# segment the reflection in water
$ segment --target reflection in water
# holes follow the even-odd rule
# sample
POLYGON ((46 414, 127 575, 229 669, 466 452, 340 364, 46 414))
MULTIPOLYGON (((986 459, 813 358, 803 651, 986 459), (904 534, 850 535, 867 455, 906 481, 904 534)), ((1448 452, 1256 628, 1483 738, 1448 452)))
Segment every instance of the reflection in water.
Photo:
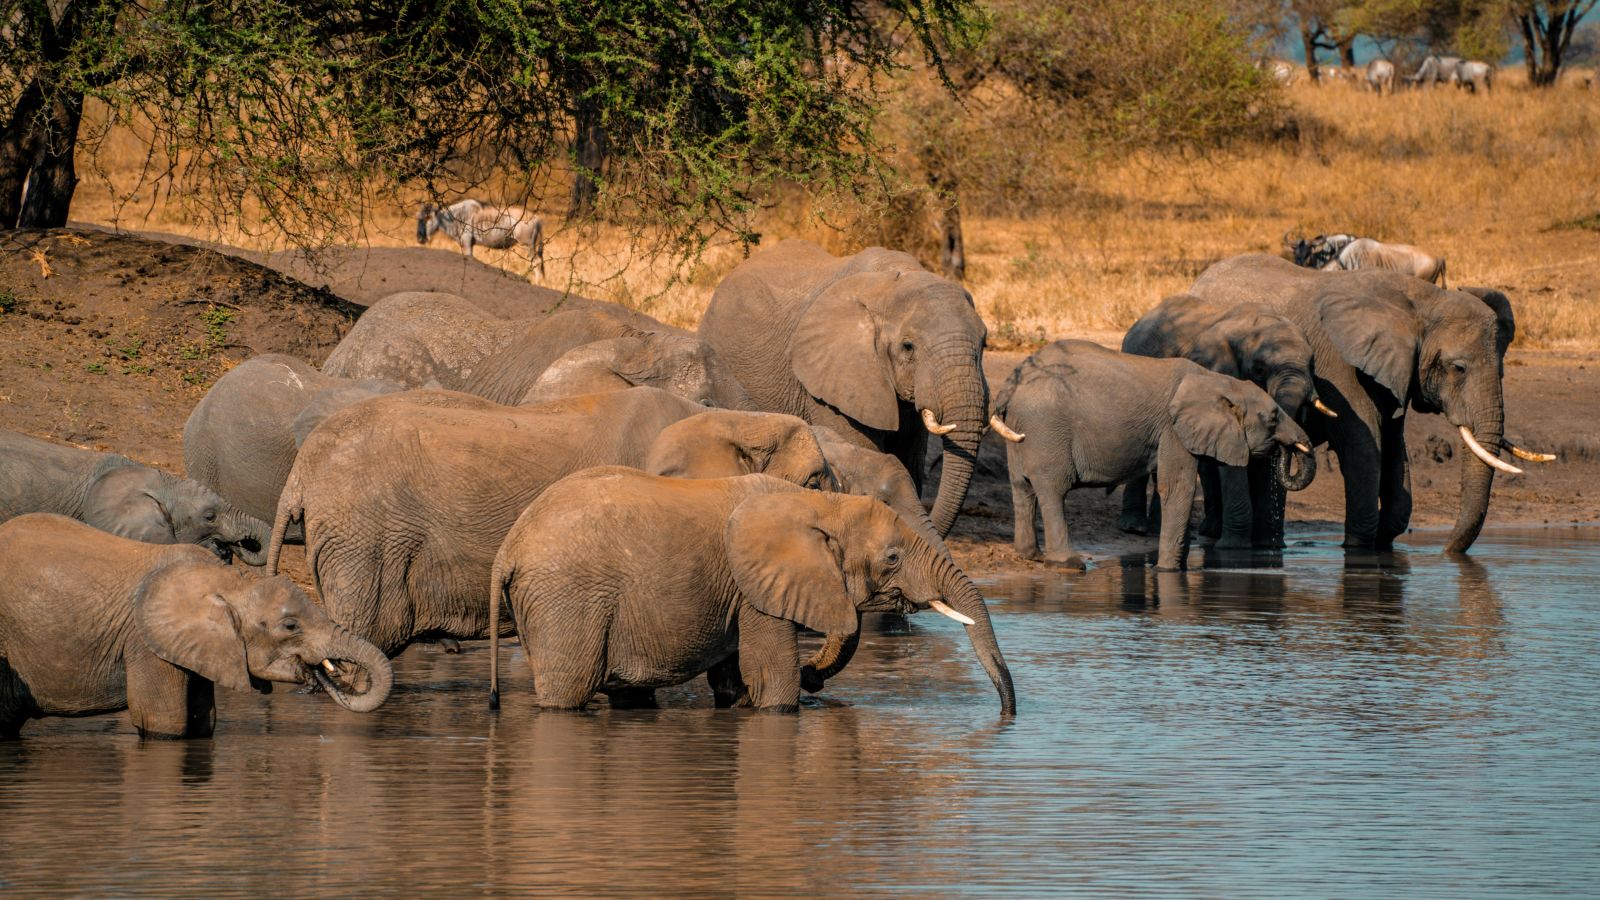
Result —
POLYGON ((1076 575, 1002 579, 986 588, 1019 692, 1019 717, 997 721, 988 684, 959 628, 935 616, 871 617, 853 666, 794 717, 712 710, 703 683, 664 691, 662 711, 538 713, 526 681, 510 685, 498 716, 485 710, 482 645, 455 657, 421 646, 397 660, 402 684, 381 712, 361 718, 292 694, 219 696, 219 734, 211 741, 139 743, 121 716, 37 722, 0 751, 0 889, 78 893, 314 894, 566 891, 579 894, 1039 893, 1042 888, 1241 896, 1585 892, 1600 879, 1600 801, 1595 795, 1600 723, 1590 698, 1600 672, 1592 581, 1600 566, 1600 545, 1538 533, 1493 535, 1458 562, 1427 546, 1363 559, 1320 545, 1183 573, 1156 573, 1136 557, 1076 575))

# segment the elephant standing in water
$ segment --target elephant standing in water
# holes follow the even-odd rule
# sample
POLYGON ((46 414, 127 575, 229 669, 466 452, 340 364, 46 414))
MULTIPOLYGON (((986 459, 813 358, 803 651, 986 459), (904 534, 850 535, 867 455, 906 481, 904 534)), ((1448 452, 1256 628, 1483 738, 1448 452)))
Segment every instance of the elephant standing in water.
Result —
MULTIPOLYGON (((1134 324, 1123 338, 1122 352, 1139 356, 1186 358, 1210 370, 1256 384, 1274 399, 1285 415, 1304 424, 1315 447, 1318 432, 1311 413, 1327 416, 1328 408, 1316 399, 1312 379, 1313 354, 1309 344, 1292 321, 1257 304, 1218 305, 1186 293, 1168 297, 1134 324)), ((1273 498, 1276 491, 1304 489, 1315 476, 1315 456, 1305 455, 1296 481, 1286 486, 1273 470, 1270 460, 1252 460, 1246 469, 1203 464, 1204 519, 1200 528, 1201 537, 1218 538, 1217 546, 1224 549, 1282 545, 1281 496, 1273 498)), ((1147 477, 1138 477, 1125 484, 1120 528, 1143 535, 1154 526, 1147 519, 1145 492, 1147 477)))
MULTIPOLYGON (((496 557, 490 583, 490 635, 498 634, 499 602, 506 600, 526 650, 540 707, 581 708, 596 691, 604 691, 616 706, 654 706, 654 690, 707 674, 719 707, 741 705, 795 712, 802 680, 796 642, 797 625, 827 634, 827 646, 853 645, 863 611, 913 612, 931 607, 966 625, 972 644, 1000 695, 1004 714, 1015 712, 1014 690, 981 596, 970 580, 942 553, 878 500, 807 491, 765 475, 690 481, 660 478, 614 466, 581 472, 558 483, 522 512, 496 557)), ((491 707, 498 704, 497 640, 491 637, 491 707)), ((822 658, 813 665, 833 669, 833 660, 822 658)))
POLYGON ((341 707, 368 713, 384 702, 394 681, 390 664, 377 648, 339 627, 288 578, 252 578, 193 546, 155 546, 109 535, 59 515, 29 513, 0 525, 0 666, 0 739, 15 738, 27 719, 51 716, 85 716, 127 709, 141 736, 204 737, 214 728, 213 683, 236 690, 270 689, 268 682, 303 683, 316 680, 341 707))
POLYGON ((262 566, 270 530, 268 523, 247 514, 203 485, 117 455, 57 445, 13 432, 0 430, 0 521, 31 512, 55 513, 73 518, 110 533, 152 544, 190 543, 200 545, 225 561, 236 555, 243 563, 262 566))
POLYGON ((718 285, 698 331, 733 371, 760 409, 796 415, 813 424, 830 427, 860 444, 891 452, 905 464, 920 488, 929 431, 943 441, 942 476, 930 518, 941 536, 949 533, 966 495, 988 411, 988 390, 981 367, 987 330, 967 292, 958 284, 925 271, 910 255, 875 247, 838 259, 811 242, 790 240, 758 253, 735 269, 718 285))
POLYGON ((714 477, 765 471, 809 487, 822 487, 827 466, 807 425, 794 417, 711 409, 655 388, 642 387, 525 407, 508 407, 459 392, 412 391, 371 399, 330 416, 302 445, 280 502, 266 565, 275 574, 282 540, 293 520, 303 521, 308 567, 331 617, 394 655, 419 637, 479 638, 488 636, 485 588, 496 549, 525 506, 551 484, 574 471, 598 465, 632 465, 679 477, 714 477))
POLYGON ((1034 521, 1036 511, 1044 521, 1045 559, 1073 568, 1084 569, 1084 560, 1071 546, 1062 502, 1074 486, 1112 487, 1154 470, 1163 511, 1157 568, 1171 571, 1185 566, 1189 543, 1189 522, 1200 458, 1235 467, 1276 454, 1278 475, 1287 486, 1297 481, 1291 470, 1291 457, 1310 458, 1307 434, 1254 384, 1209 371, 1186 359, 1155 359, 1119 353, 1087 341, 1063 340, 1044 347, 1020 365, 997 395, 994 427, 1007 441, 1007 457, 1013 494, 1015 547, 1022 558, 1039 558, 1034 521))
POLYGON ((216 491, 250 515, 270 522, 300 443, 327 416, 361 400, 399 390, 398 384, 377 379, 353 380, 325 376, 301 359, 277 353, 249 359, 220 377, 190 414, 183 431, 185 466, 188 477, 216 491))
MULTIPOLYGON (((1260 303, 1296 323, 1312 348, 1315 394, 1338 415, 1320 424, 1340 462, 1346 497, 1345 547, 1387 549, 1409 526, 1411 503, 1409 466, 1404 433, 1406 408, 1445 415, 1471 452, 1462 456, 1461 508, 1446 549, 1455 553, 1469 549, 1485 522, 1494 471, 1521 472, 1498 457, 1504 441, 1503 358, 1515 332, 1512 308, 1504 294, 1489 289, 1446 290, 1410 276, 1380 270, 1324 271, 1304 269, 1276 256, 1253 254, 1227 259, 1206 269, 1191 288, 1193 295, 1220 304, 1260 303)), ((1510 447, 1522 458, 1546 460, 1555 458, 1510 447)))

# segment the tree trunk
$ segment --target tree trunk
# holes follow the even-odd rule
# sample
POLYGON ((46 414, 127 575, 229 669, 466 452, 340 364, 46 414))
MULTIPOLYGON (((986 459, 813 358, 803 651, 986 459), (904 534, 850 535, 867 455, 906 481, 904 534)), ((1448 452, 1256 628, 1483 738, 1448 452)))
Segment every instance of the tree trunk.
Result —
POLYGON ((77 181, 74 154, 83 107, 83 95, 79 91, 58 91, 49 104, 49 114, 43 134, 39 136, 28 188, 18 220, 19 228, 58 228, 66 225, 77 181))
POLYGON ((1300 32, 1306 60, 1305 64, 1310 80, 1315 83, 1321 79, 1316 56, 1318 32, 1309 25, 1302 22, 1300 32))
POLYGON ((930 155, 926 162, 928 183, 939 206, 938 220, 936 226, 939 232, 940 248, 940 261, 944 276, 957 281, 964 281, 965 268, 964 245, 960 207, 957 197, 957 178, 930 155))
POLYGON ((37 153, 35 121, 43 105, 43 92, 36 78, 24 90, 3 132, 0 132, 0 229, 16 228, 22 205, 24 188, 29 170, 37 153))
POLYGON ((607 147, 606 137, 601 126, 598 106, 592 101, 585 99, 579 102, 575 117, 574 153, 576 166, 569 210, 569 217, 577 218, 592 215, 594 211, 607 147))
POLYGON ((1584 2, 1580 0, 1549 11, 1547 17, 1541 17, 1537 5, 1531 5, 1517 16, 1525 47, 1525 60, 1531 86, 1548 87, 1556 83, 1573 33, 1580 19, 1596 5, 1594 1, 1584 2))
POLYGON ((1339 45, 1339 53, 1342 64, 1351 76, 1354 77, 1356 65, 1354 54, 1354 43, 1356 35, 1352 34, 1343 40, 1339 45))

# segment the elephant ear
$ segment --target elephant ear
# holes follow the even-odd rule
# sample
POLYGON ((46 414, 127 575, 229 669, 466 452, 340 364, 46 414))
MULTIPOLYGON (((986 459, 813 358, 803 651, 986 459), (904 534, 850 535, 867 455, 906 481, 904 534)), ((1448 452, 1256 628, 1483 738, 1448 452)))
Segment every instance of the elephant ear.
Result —
POLYGON ((759 611, 828 634, 852 633, 859 628, 858 598, 850 598, 843 569, 843 550, 825 528, 829 498, 814 492, 760 494, 740 503, 725 527, 725 545, 730 567, 744 601, 759 611))
POLYGON ((1320 318, 1323 328, 1342 357, 1388 390, 1402 404, 1409 394, 1416 363, 1416 350, 1420 338, 1416 317, 1402 307, 1360 294, 1342 292, 1324 296, 1320 304, 1320 318))
POLYGON ((156 570, 144 579, 135 594, 135 619, 139 635, 147 647, 160 658, 230 689, 242 691, 251 690, 245 647, 235 612, 211 581, 195 577, 203 569, 215 569, 218 565, 174 563, 156 570))
POLYGON ((1188 359, 1211 371, 1235 377, 1243 377, 1239 361, 1229 337, 1214 326, 1198 335, 1191 350, 1187 355, 1188 359))
POLYGON ((1183 378, 1169 406, 1178 437, 1185 449, 1198 456, 1213 458, 1225 465, 1237 467, 1248 464, 1250 452, 1242 417, 1244 409, 1237 392, 1227 383, 1233 379, 1211 373, 1193 373, 1183 378))
POLYGON ((839 410, 842 414, 871 428, 888 431, 899 428, 898 399, 886 349, 880 346, 879 322, 865 301, 869 298, 890 290, 896 273, 871 273, 856 274, 830 285, 815 296, 798 323, 792 345, 792 364, 796 377, 811 395, 839 410))
POLYGON ((1505 294, 1492 288, 1476 287, 1466 287, 1461 290, 1478 298, 1496 314, 1496 346, 1498 355, 1503 358, 1515 336, 1515 322, 1511 302, 1505 294))

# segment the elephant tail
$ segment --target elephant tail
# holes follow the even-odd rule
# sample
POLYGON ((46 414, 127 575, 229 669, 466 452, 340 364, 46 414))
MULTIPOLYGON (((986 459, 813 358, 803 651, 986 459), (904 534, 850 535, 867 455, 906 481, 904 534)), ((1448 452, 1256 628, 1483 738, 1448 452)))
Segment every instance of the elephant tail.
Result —
POLYGON ((496 711, 500 708, 498 679, 499 669, 499 623, 502 598, 509 599, 506 593, 512 573, 502 554, 497 554, 492 568, 489 595, 489 618, 488 629, 490 645, 489 652, 489 663, 490 669, 489 710, 496 711))
POLYGON ((266 575, 270 577, 278 574, 281 551, 287 531, 291 523, 297 522, 304 523, 304 502, 298 472, 292 468, 280 496, 273 522, 265 566, 266 575))

